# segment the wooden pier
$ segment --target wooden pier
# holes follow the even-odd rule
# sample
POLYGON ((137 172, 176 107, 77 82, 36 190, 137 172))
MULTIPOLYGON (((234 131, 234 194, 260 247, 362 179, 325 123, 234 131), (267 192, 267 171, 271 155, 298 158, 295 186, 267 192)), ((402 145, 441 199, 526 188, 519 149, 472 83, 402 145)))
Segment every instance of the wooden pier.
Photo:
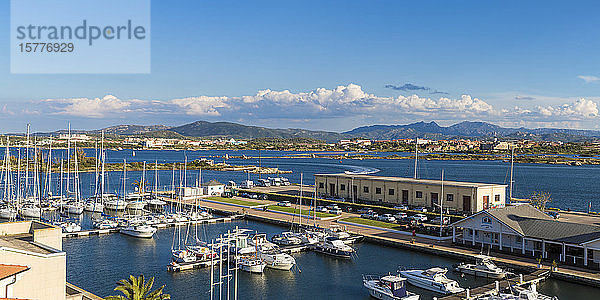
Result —
POLYGON ((173 262, 168 265, 167 266, 167 270, 170 272, 176 272, 193 269, 203 268, 218 264, 218 259, 216 259, 211 262, 212 261, 203 261, 197 262, 181 263, 173 262))
MULTIPOLYGON (((233 215, 228 217, 214 218, 182 222, 178 222, 155 224, 151 226, 158 228, 163 228, 177 226, 184 226, 190 224, 209 224, 225 222, 229 222, 233 220, 238 219, 244 217, 241 215, 233 215)), ((65 232, 62 236, 63 238, 82 237, 82 236, 99 235, 113 233, 118 233, 121 228, 113 228, 111 229, 97 229, 85 230, 69 233, 65 232)))
POLYGON ((486 295, 492 294, 498 291, 503 291, 507 290, 512 286, 518 286, 536 284, 547 279, 550 275, 550 270, 545 269, 535 271, 529 274, 513 276, 506 279, 469 290, 469 297, 467 297, 467 291, 439 298, 437 300, 450 300, 473 299, 486 295))

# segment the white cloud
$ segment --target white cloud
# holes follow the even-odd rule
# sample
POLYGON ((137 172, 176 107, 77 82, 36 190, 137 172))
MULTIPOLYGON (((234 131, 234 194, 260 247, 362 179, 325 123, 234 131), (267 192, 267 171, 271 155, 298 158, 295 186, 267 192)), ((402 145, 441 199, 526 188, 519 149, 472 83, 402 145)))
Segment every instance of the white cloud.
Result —
POLYGON ((56 107, 55 113, 73 116, 96 118, 102 118, 111 115, 109 114, 126 112, 132 103, 139 103, 140 100, 131 100, 127 101, 121 100, 112 95, 107 95, 101 98, 96 98, 92 99, 86 98, 54 99, 49 99, 41 101, 51 104, 56 107))
MULTIPOLYGON (((118 118, 135 120, 139 118, 153 119, 156 124, 168 119, 174 122, 185 122, 199 118, 218 120, 268 123, 272 121, 284 127, 288 124, 303 123, 320 124, 347 123, 347 127, 359 124, 378 123, 402 123, 425 120, 434 120, 448 123, 464 120, 475 120, 502 123, 552 124, 578 122, 579 126, 593 126, 600 115, 597 99, 584 98, 573 100, 553 97, 535 96, 535 102, 519 102, 526 105, 511 108, 497 107, 482 99, 468 95, 463 95, 457 98, 446 97, 436 98, 421 97, 417 95, 390 97, 379 96, 364 91, 361 86, 354 84, 347 84, 330 89, 320 88, 305 92, 295 92, 288 90, 275 91, 270 89, 260 90, 256 94, 236 97, 222 96, 200 96, 162 100, 120 99, 112 95, 95 98, 49 99, 27 107, 28 111, 38 112, 42 115, 57 114, 76 117, 113 119, 118 118)), ((515 94, 506 96, 512 100, 515 94)))
POLYGON ((587 83, 595 82, 600 80, 600 77, 595 76, 591 75, 578 75, 577 77, 583 80, 587 83))

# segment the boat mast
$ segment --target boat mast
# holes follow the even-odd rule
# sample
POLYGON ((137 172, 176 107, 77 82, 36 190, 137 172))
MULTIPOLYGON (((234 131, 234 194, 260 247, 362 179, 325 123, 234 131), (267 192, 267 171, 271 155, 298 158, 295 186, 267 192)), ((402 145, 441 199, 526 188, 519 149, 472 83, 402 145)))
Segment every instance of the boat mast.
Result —
POLYGON ((299 203, 299 231, 302 226, 302 203, 303 185, 303 173, 300 173, 300 184, 299 203))
POLYGON ((73 186, 73 191, 75 194, 75 202, 79 204, 80 198, 79 182, 78 165, 78 157, 76 145, 76 142, 74 142, 74 165, 73 186))
POLYGON ((71 133, 71 125, 69 121, 68 126, 68 131, 67 150, 67 175, 66 182, 67 182, 66 187, 67 197, 71 192, 69 187, 70 181, 70 171, 71 173, 70 166, 70 153, 71 133))
POLYGON ((27 130, 26 128, 27 133, 26 144, 25 150, 26 148, 26 160, 25 179, 25 183, 24 187, 25 191, 24 197, 27 198, 29 194, 28 184, 29 182, 29 153, 28 148, 29 150, 30 136, 30 124, 27 124, 27 130))
POLYGON ((418 136, 415 140, 415 154, 414 171, 414 179, 417 179, 418 175, 417 172, 418 154, 418 136))
POLYGON ((442 168, 441 179, 441 188, 440 207, 440 237, 442 236, 443 220, 443 210, 444 192, 444 171, 442 168))
POLYGON ((514 145, 511 149, 511 163, 510 174, 509 193, 509 204, 512 200, 513 180, 513 176, 514 160, 514 145))
MULTIPOLYGON (((123 195, 122 193, 123 200, 125 203, 126 191, 126 160, 124 157, 123 164, 123 195)), ((118 209, 118 204, 117 207, 118 209)))
POLYGON ((101 201, 103 201, 105 190, 105 160, 104 141, 104 130, 102 130, 101 135, 101 147, 100 151, 101 161, 101 188, 100 192, 101 196, 101 201))

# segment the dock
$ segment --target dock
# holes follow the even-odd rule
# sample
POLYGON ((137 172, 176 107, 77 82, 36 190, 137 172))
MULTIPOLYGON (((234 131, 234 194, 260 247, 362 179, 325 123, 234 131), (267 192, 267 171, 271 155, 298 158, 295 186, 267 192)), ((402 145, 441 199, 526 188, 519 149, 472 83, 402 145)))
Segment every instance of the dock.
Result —
MULTIPOLYGON (((227 217, 214 218, 198 220, 183 222, 177 222, 156 224, 151 226, 159 229, 164 228, 178 226, 184 226, 190 224, 212 224, 217 223, 230 222, 233 220, 238 219, 244 217, 241 215, 232 215, 227 217)), ((83 230, 75 232, 64 232, 62 236, 63 238, 84 237, 82 236, 100 235, 114 233, 118 233, 121 228, 112 228, 110 229, 99 229, 83 230)))
POLYGON ((218 263, 218 259, 211 262, 212 261, 203 261, 197 262, 181 263, 173 262, 168 265, 167 266, 167 270, 170 272, 177 272, 194 269, 209 267, 210 266, 218 263))
POLYGON ((483 296, 495 293, 495 292, 508 290, 512 286, 518 286, 536 284, 547 279, 550 275, 550 270, 545 269, 535 271, 529 274, 523 275, 513 276, 509 278, 475 288, 459 293, 436 299, 440 300, 450 300, 473 299, 483 296))

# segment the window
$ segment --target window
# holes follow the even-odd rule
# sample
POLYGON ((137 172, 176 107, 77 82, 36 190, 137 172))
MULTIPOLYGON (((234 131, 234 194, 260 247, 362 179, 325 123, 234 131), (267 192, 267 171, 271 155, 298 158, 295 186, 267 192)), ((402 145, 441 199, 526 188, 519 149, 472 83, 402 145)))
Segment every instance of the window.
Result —
POLYGON ((364 187, 363 188, 363 192, 365 193, 369 193, 369 188, 370 187, 366 186, 364 187))
POLYGON ((320 189, 324 188, 324 183, 323 182, 319 182, 319 188, 322 188, 320 189))
POLYGON ((343 191, 345 190, 345 184, 341 184, 340 186, 340 190, 343 191))
POLYGON ((491 218, 487 217, 483 217, 482 219, 482 223, 491 224, 492 222, 491 218))
POLYGON ((496 202, 499 202, 500 200, 500 195, 499 194, 494 196, 496 202))
POLYGON ((453 201, 454 199, 453 194, 447 194, 446 200, 449 201, 453 201))
POLYGON ((380 187, 376 187, 375 192, 375 194, 381 194, 381 188, 380 187))
POLYGON ((394 195, 394 189, 389 189, 389 195, 394 195))
POLYGON ((416 191, 416 198, 423 198, 423 194, 422 191, 416 191))

